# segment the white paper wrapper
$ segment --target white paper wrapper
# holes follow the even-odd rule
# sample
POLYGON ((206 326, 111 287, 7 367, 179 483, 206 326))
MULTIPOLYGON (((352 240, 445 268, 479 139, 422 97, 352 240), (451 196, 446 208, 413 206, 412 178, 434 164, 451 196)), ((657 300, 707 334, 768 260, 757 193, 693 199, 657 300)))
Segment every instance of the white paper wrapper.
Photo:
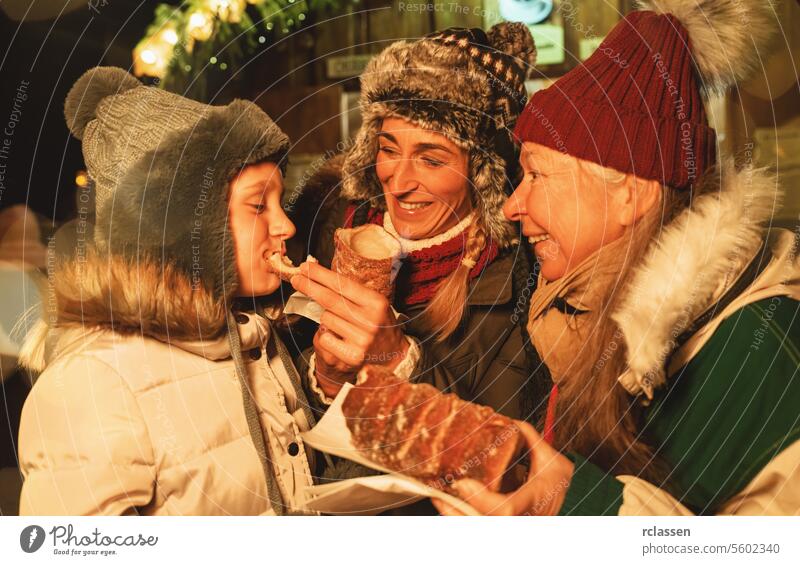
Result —
POLYGON ((320 451, 348 459, 387 474, 346 480, 309 487, 307 491, 307 505, 310 509, 329 514, 373 515, 394 508, 410 504, 424 498, 439 498, 467 515, 478 515, 477 511, 464 501, 407 476, 393 472, 367 459, 354 446, 341 407, 345 397, 353 385, 347 383, 342 389, 323 417, 314 428, 301 434, 306 444, 320 451))
POLYGON ((294 292, 287 300, 284 307, 285 314, 296 314, 310 319, 319 323, 324 310, 322 306, 306 295, 300 292, 294 292))
MULTIPOLYGON (((321 317, 325 310, 322 306, 306 295, 300 292, 294 292, 287 300, 284 307, 285 314, 296 314, 312 320, 319 324, 321 317)), ((396 318, 400 320, 402 315, 393 307, 391 307, 396 318)))

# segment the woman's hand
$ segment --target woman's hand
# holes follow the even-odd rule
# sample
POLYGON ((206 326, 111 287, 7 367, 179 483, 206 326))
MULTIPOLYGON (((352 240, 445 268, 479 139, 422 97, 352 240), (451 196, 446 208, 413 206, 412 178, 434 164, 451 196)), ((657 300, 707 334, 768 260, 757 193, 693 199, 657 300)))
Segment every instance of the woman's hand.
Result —
POLYGON ((327 330, 321 324, 314 336, 313 341, 315 353, 315 362, 314 371, 318 386, 328 398, 333 398, 337 395, 344 383, 349 382, 354 383, 357 376, 357 370, 341 361, 336 357, 330 354, 320 343, 321 338, 327 330))
MULTIPOLYGON (((545 442, 532 426, 525 422, 517 421, 516 425, 520 428, 531 450, 531 470, 528 481, 517 490, 509 494, 501 494, 488 491, 482 483, 469 479, 464 479, 453 484, 460 496, 482 514, 489 515, 556 515, 561 508, 573 474, 573 463, 545 442)), ((432 499, 432 503, 442 515, 461 515, 463 514, 442 500, 432 499)))
POLYGON ((392 371, 404 358, 409 346, 387 299, 379 293, 350 278, 340 275, 316 263, 304 263, 301 267, 301 274, 292 278, 291 283, 294 288, 310 297, 325 309, 320 321, 320 328, 314 338, 315 351, 323 379, 337 381, 352 380, 356 372, 366 363, 383 365, 392 371))

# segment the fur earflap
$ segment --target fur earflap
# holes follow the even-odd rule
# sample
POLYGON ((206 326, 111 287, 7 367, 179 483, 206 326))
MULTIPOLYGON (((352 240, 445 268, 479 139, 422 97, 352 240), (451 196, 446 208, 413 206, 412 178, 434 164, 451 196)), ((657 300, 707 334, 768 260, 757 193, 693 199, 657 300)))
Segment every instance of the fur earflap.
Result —
POLYGON ((764 169, 755 169, 749 166, 737 171, 731 160, 724 161, 719 171, 708 172, 704 182, 718 183, 719 188, 702 195, 664 229, 657 243, 653 245, 634 275, 626 296, 612 318, 622 330, 628 351, 628 369, 619 382, 632 394, 643 393, 650 399, 654 390, 665 383, 664 364, 674 347, 674 340, 708 307, 714 293, 727 282, 732 283, 751 259, 761 243, 765 225, 780 203, 776 177, 764 169))
POLYGON ((120 68, 114 67, 95 67, 83 74, 75 83, 70 90, 66 98, 64 110, 68 128, 77 139, 82 139, 86 127, 96 116, 97 108, 101 101, 108 96, 122 93, 126 91, 143 85, 133 76, 120 68))
POLYGON ((722 93, 733 84, 748 77, 762 64, 777 26, 774 4, 776 0, 639 0, 638 4, 641 9, 674 16, 689 34, 693 59, 705 91, 710 95, 722 93))

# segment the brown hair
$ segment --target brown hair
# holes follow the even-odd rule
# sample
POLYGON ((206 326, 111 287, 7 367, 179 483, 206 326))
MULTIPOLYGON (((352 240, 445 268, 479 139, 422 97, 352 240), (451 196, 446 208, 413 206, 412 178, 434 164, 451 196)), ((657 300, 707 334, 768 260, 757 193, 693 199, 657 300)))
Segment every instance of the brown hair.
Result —
MULTIPOLYGON (((588 332, 585 344, 577 354, 568 377, 559 383, 554 444, 559 450, 578 452, 608 472, 637 475, 657 484, 663 483, 669 471, 664 462, 658 458, 640 430, 642 405, 618 383, 618 378, 627 368, 627 350, 621 329, 611 318, 628 290, 636 269, 652 245, 657 245, 660 231, 680 213, 691 205, 693 195, 690 190, 677 190, 663 186, 661 201, 622 236, 629 241, 618 273, 597 311, 597 316, 588 332)), ((714 182, 703 183, 707 187, 714 182)))
POLYGON ((470 225, 466 234, 466 241, 462 261, 454 271, 440 282, 434 295, 423 313, 423 326, 431 333, 436 335, 437 341, 443 342, 454 333, 460 324, 466 310, 470 279, 469 275, 471 268, 463 262, 477 262, 486 245, 486 231, 481 219, 476 218, 476 223, 470 225))

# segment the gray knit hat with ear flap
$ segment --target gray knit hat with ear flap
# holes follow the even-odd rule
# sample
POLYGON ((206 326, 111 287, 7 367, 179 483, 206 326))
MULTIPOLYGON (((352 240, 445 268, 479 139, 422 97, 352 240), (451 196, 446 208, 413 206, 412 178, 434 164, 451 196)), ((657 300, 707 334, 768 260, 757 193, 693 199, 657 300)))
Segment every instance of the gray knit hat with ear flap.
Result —
POLYGON ((101 251, 135 257, 145 254, 151 258, 176 265, 195 283, 201 283, 218 298, 230 297, 238 284, 232 237, 228 228, 228 186, 231 179, 244 165, 267 161, 279 162, 283 173, 290 140, 267 115, 251 101, 236 100, 225 106, 210 106, 152 87, 145 86, 121 68, 98 67, 87 71, 70 90, 65 103, 66 121, 73 135, 82 141, 83 156, 96 193, 95 245, 101 251))
POLYGON ((454 28, 432 34, 417 41, 397 41, 371 59, 361 77, 361 98, 362 126, 345 158, 341 194, 345 199, 369 201, 372 206, 385 208, 381 186, 373 170, 378 148, 377 134, 385 117, 399 117, 419 126, 442 134, 469 153, 470 177, 474 201, 490 237, 501 248, 511 245, 516 237, 513 227, 503 216, 502 207, 512 186, 518 155, 512 132, 517 117, 527 101, 524 81, 536 59, 536 48, 528 27, 521 23, 500 23, 489 30, 454 28))

